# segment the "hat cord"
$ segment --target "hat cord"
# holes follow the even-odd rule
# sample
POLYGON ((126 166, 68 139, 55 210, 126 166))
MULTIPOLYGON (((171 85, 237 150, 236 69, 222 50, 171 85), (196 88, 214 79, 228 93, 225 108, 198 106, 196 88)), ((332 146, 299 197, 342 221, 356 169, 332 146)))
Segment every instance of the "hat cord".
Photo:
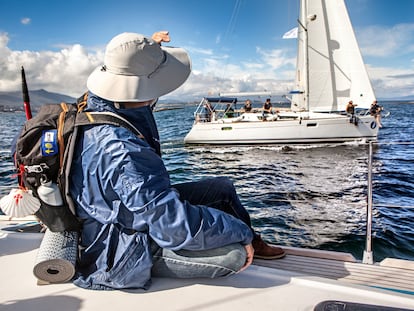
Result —
POLYGON ((161 51, 163 52, 163 58, 159 65, 149 74, 148 73, 147 78, 149 78, 150 79, 153 74, 165 63, 167 56, 166 58, 166 54, 165 51, 161 51))

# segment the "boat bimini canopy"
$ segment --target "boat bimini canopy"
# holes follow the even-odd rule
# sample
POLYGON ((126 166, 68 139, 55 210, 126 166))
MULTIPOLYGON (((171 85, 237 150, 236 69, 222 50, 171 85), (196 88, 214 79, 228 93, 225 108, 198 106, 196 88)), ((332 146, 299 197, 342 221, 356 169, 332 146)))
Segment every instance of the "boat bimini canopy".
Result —
POLYGON ((233 97, 204 97, 203 100, 206 100, 210 102, 225 103, 235 103, 237 102, 237 98, 233 97))

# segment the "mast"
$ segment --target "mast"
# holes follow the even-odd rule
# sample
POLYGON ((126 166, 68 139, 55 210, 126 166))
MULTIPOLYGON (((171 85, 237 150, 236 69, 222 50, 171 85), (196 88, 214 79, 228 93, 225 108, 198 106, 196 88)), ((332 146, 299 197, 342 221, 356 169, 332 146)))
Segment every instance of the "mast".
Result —
POLYGON ((303 2, 303 6, 301 12, 301 21, 299 21, 300 26, 303 28, 304 32, 304 37, 305 41, 304 48, 304 52, 305 66, 304 66, 306 73, 306 78, 305 99, 306 111, 309 111, 309 89, 310 91, 309 84, 309 49, 308 51, 309 41, 307 25, 307 0, 302 0, 303 2))
POLYGON ((305 92, 305 103, 306 111, 310 111, 310 81, 309 58, 309 40, 308 27, 309 23, 315 21, 317 17, 317 14, 308 15, 308 0, 301 0, 300 13, 300 18, 298 21, 299 25, 303 30, 303 38, 304 42, 303 46, 304 60, 305 63, 303 67, 305 71, 305 78, 306 80, 304 94, 305 92))
POLYGON ((298 34, 297 65, 295 83, 296 91, 290 92, 293 94, 292 99, 292 106, 290 107, 294 110, 305 111, 310 111, 310 82, 309 59, 309 45, 308 26, 308 22, 314 20, 315 16, 311 19, 307 18, 308 4, 308 0, 300 0, 299 16, 297 21, 298 23, 298 34))

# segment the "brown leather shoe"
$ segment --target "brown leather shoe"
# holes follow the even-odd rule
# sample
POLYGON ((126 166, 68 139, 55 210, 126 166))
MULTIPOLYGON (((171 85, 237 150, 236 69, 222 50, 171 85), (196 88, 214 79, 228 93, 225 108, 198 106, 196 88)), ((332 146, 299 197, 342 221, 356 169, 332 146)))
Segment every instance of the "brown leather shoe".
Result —
POLYGON ((271 260, 272 259, 278 259, 284 257, 286 254, 284 250, 282 248, 274 246, 271 246, 264 242, 260 236, 256 234, 252 242, 253 247, 255 251, 254 256, 254 258, 261 259, 271 260))

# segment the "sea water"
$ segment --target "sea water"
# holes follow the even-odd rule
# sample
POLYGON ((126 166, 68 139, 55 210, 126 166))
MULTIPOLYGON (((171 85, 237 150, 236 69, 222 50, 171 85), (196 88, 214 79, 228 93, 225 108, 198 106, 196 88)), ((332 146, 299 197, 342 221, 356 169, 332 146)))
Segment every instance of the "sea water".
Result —
MULTIPOLYGON (((233 180, 242 201, 250 213, 253 225, 265 240, 281 245, 351 252, 356 258, 361 259, 365 245, 368 178, 368 146, 362 143, 294 145, 208 146, 184 146, 183 139, 192 126, 194 106, 189 106, 182 109, 164 110, 155 113, 160 133, 164 162, 170 174, 172 183, 185 182, 213 176, 227 176, 233 180)), ((383 126, 380 130, 377 143, 373 147, 373 244, 374 260, 380 260, 388 256, 414 260, 414 187, 412 182, 414 174, 414 125, 414 104, 384 101, 383 106, 391 115, 383 120, 383 126)), ((0 196, 7 194, 16 184, 13 167, 10 160, 10 146, 25 117, 23 113, 0 113, 0 196)))

